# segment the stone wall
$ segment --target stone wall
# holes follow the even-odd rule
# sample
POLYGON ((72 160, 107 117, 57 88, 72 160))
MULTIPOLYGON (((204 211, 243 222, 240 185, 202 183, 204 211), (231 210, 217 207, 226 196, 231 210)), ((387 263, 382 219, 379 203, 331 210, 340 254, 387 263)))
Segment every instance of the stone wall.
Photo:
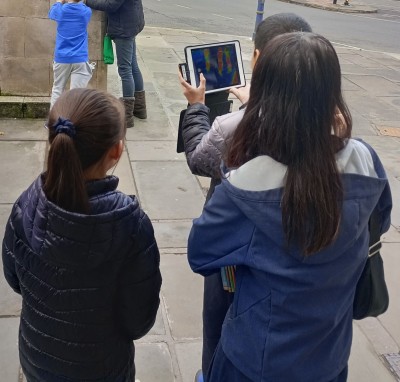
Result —
MULTIPOLYGON (((48 19, 48 10, 55 0, 0 0, 0 95, 39 96, 50 96, 53 78, 52 63, 56 29, 56 22, 48 19)), ((93 76, 89 86, 101 89, 106 89, 106 80, 107 72, 106 67, 102 62, 102 38, 104 30, 104 13, 94 11, 88 28, 89 36, 89 59, 97 63, 93 76)))

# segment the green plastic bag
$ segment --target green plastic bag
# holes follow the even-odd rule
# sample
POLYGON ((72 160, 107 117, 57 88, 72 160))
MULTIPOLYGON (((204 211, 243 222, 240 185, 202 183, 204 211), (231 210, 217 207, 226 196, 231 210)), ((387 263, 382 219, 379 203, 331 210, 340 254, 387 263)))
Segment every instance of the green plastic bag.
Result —
POLYGON ((105 64, 110 65, 114 63, 114 54, 113 50, 112 41, 109 35, 105 35, 104 39, 103 48, 103 60, 105 64))

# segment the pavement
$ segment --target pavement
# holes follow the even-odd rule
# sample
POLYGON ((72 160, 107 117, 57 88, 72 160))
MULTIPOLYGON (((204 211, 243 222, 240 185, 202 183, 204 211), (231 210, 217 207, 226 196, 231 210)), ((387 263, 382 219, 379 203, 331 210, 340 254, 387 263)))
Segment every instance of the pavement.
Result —
MULTIPOLYGON (((183 155, 175 152, 179 112, 187 106, 177 79, 177 64, 184 60, 183 48, 187 45, 239 39, 241 43, 246 75, 250 78, 250 63, 252 44, 250 38, 180 30, 155 28, 146 28, 137 38, 139 62, 144 77, 148 107, 148 120, 135 120, 135 127, 128 130, 125 152, 115 172, 120 178, 120 189, 126 193, 138 195, 142 206, 152 220, 161 254, 161 268, 163 279, 160 310, 154 327, 148 335, 136 342, 137 378, 142 382, 191 382, 201 363, 201 343, 202 277, 192 273, 186 260, 186 245, 192 219, 200 215, 209 182, 207 178, 197 177, 190 173, 183 155)), ((400 106, 400 56, 336 46, 342 67, 344 92, 354 119, 354 135, 363 138, 377 150, 387 171, 393 194, 394 205, 391 230, 383 237, 384 245, 382 251, 391 300, 389 311, 377 319, 371 318, 354 323, 354 338, 349 367, 349 382, 390 382, 400 380, 400 324, 400 279, 397 274, 400 267, 400 106)), ((43 120, 23 119, 0 119, 0 233, 4 229, 12 204, 19 195, 44 168, 47 145, 43 120)), ((6 284, 4 278, 0 276, 0 382, 22 382, 23 378, 18 361, 17 338, 21 301, 6 284)), ((119 97, 121 86, 115 66, 109 66, 108 90, 119 97)), ((239 106, 235 100, 234 110, 239 106)))
POLYGON ((346 13, 377 13, 378 9, 372 6, 365 4, 361 1, 348 0, 347 4, 345 4, 345 0, 337 0, 337 4, 333 4, 333 0, 278 0, 280 1, 321 9, 346 13))

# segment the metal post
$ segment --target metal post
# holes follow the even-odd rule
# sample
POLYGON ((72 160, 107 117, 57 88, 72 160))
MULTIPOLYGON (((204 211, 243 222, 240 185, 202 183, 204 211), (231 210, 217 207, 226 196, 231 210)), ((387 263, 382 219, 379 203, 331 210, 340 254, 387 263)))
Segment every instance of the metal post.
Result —
POLYGON ((257 28, 260 23, 263 19, 264 11, 264 6, 265 0, 258 0, 258 3, 256 15, 256 19, 255 26, 252 38, 253 42, 254 40, 257 28))

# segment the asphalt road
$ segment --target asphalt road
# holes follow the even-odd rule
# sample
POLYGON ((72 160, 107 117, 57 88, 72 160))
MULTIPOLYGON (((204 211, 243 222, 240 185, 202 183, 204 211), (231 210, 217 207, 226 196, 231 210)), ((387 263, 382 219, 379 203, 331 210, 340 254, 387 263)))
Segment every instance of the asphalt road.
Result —
MULTIPOLYGON (((371 5, 379 9, 378 13, 370 14, 348 14, 323 10, 296 5, 274 0, 265 0, 265 16, 281 12, 293 12, 305 18, 310 24, 315 32, 322 34, 334 42, 370 50, 400 54, 400 0, 363 0, 364 4, 371 5)), ((254 29, 257 0, 144 0, 146 25, 153 26, 195 30, 251 37, 254 29)))

